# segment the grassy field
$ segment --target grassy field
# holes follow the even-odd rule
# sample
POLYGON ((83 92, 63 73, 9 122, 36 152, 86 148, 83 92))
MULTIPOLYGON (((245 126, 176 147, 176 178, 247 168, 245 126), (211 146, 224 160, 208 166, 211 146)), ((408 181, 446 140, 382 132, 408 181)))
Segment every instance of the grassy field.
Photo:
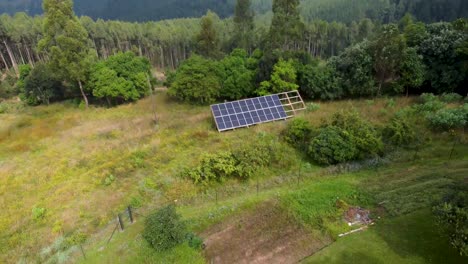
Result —
MULTIPOLYGON (((216 224, 226 221, 267 201, 275 201, 300 224, 312 229, 319 227, 324 230, 323 236, 333 237, 347 228, 336 220, 340 213, 333 205, 338 196, 351 203, 369 206, 384 201, 389 220, 429 207, 433 201, 440 197, 452 182, 468 175, 468 149, 466 143, 458 144, 452 161, 447 163, 450 147, 446 135, 431 135, 432 140, 419 153, 417 161, 412 161, 413 151, 398 153, 398 158, 376 171, 370 170, 348 174, 337 174, 329 168, 320 168, 303 159, 303 155, 281 141, 279 136, 287 122, 278 122, 221 134, 216 131, 208 107, 181 104, 167 99, 163 92, 152 98, 148 98, 133 104, 110 109, 98 108, 83 110, 67 104, 58 104, 47 107, 27 108, 18 112, 0 115, 0 204, 3 210, 0 220, 0 262, 64 260, 75 258, 92 263, 171 263, 204 262, 202 254, 184 245, 164 254, 156 254, 148 248, 139 235, 142 225, 140 220, 124 232, 116 234, 109 245, 104 244, 114 225, 115 215, 131 203, 143 213, 177 199, 180 205, 178 209, 193 231, 201 233, 216 224), (197 164, 202 153, 213 153, 223 149, 234 149, 247 145, 257 137, 266 135, 276 138, 284 150, 285 158, 281 163, 263 171, 259 181, 260 193, 256 194, 256 182, 228 182, 216 191, 219 201, 215 202, 213 189, 200 188, 179 175, 183 168, 197 164), (88 259, 82 259, 78 251, 54 253, 54 246, 59 247, 66 241, 86 237, 85 249, 88 259), (299 166, 308 165, 299 183, 296 178, 299 166), (157 126, 153 121, 155 104, 158 121, 157 126), (449 171, 451 176, 443 175, 449 171)), ((302 116, 317 125, 338 110, 356 110, 376 125, 383 125, 400 109, 412 103, 412 98, 382 99, 371 100, 356 100, 322 103, 318 112, 305 112, 302 116)), ((386 240, 375 235, 376 252, 386 245, 381 243, 386 240)), ((321 252, 320 256, 333 249, 334 245, 321 252)), ((369 230, 365 235, 371 235, 378 231, 369 230)))

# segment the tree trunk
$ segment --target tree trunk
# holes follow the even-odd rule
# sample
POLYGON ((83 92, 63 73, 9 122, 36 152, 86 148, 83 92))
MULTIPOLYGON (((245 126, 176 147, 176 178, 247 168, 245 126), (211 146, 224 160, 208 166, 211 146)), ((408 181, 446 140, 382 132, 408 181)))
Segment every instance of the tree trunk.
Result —
POLYGON ((83 89, 82 84, 80 80, 78 80, 79 87, 82 95, 85 102, 86 109, 87 108, 89 107, 89 103, 86 95, 83 89))
POLYGON ((6 69, 8 70, 6 71, 9 71, 9 67, 4 57, 2 52, 0 52, 0 55, 2 60, 4 64, 6 69))
POLYGON ((12 67, 13 67, 17 76, 19 77, 19 73, 18 66, 16 62, 15 58, 10 48, 5 40, 3 41, 6 47, 7 51, 8 54, 12 63, 12 67))

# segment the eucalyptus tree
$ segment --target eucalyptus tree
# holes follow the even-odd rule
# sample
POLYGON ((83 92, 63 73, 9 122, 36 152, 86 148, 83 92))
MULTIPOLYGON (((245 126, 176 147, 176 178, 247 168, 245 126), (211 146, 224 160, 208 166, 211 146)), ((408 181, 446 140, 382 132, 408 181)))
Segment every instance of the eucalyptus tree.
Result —
POLYGON ((90 42, 88 34, 75 15, 73 11, 73 2, 70 0, 44 0, 43 5, 44 13, 43 37, 39 43, 39 50, 43 51, 48 53, 50 60, 50 66, 62 79, 77 83, 81 94, 86 105, 88 107, 88 100, 82 84, 88 79, 88 72, 92 64, 95 57, 95 52, 90 47, 90 42))
POLYGON ((252 51, 254 35, 254 30, 255 26, 254 21, 255 14, 251 6, 251 0, 237 0, 234 15, 234 23, 235 25, 234 30, 233 43, 235 47, 244 49, 250 52, 252 51))

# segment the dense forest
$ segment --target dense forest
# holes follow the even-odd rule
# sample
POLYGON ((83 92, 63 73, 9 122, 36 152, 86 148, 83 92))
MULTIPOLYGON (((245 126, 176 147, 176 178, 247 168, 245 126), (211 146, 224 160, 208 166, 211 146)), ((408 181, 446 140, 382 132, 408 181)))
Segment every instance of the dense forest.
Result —
MULTIPOLYGON (((386 22, 393 22, 399 20, 406 13, 411 13, 419 20, 426 22, 449 21, 468 16, 468 2, 461 0, 302 0, 300 8, 303 18, 308 21, 316 19, 321 19, 330 22, 335 21, 347 23, 365 18, 386 22)), ((176 18, 201 17, 208 10, 215 12, 223 19, 234 14, 235 0, 195 0, 161 0, 157 1, 147 0, 76 0, 74 11, 80 16, 89 16, 95 19, 111 19, 129 21, 151 21, 176 18)), ((42 14, 41 2, 34 0, 0 0, 0 13, 6 13, 13 14, 17 12, 26 12, 30 15, 42 14)), ((265 14, 271 12, 272 0, 253 0, 252 4, 253 10, 258 14, 265 14)))

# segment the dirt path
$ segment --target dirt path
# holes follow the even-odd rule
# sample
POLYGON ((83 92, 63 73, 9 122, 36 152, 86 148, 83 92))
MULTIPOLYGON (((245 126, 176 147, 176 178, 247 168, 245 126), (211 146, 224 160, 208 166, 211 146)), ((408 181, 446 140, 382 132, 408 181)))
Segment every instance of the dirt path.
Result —
POLYGON ((240 216, 214 226, 201 235, 205 238, 206 249, 204 253, 208 263, 295 263, 319 250, 326 245, 331 243, 331 239, 318 233, 314 234, 299 225, 290 217, 274 202, 267 202, 248 212, 240 216))

